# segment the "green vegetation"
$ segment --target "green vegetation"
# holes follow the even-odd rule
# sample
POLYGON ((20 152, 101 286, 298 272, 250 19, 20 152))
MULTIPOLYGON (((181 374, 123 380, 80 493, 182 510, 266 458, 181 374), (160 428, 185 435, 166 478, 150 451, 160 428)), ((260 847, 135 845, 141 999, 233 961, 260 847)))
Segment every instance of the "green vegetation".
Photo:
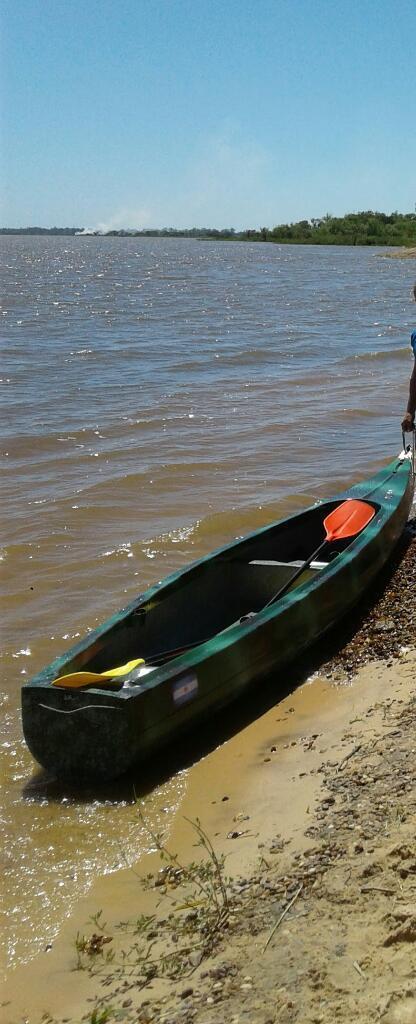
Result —
POLYGON ((71 227, 58 228, 60 227, 45 228, 34 226, 33 227, 11 228, 0 228, 0 235, 58 235, 69 236, 74 235, 83 231, 82 228, 71 227))
POLYGON ((338 217, 334 217, 329 214, 320 219, 305 220, 289 225, 278 225, 270 232, 262 228, 263 239, 281 243, 355 245, 379 245, 408 246, 416 244, 416 214, 403 214, 395 213, 389 214, 367 211, 338 217))
MULTIPOLYGON (((294 223, 278 225, 272 228, 246 229, 239 232, 232 228, 215 229, 211 228, 174 229, 112 230, 105 234, 111 237, 162 237, 249 241, 265 241, 282 244, 359 245, 394 246, 416 246, 416 213, 402 214, 395 212, 388 214, 370 211, 364 211, 337 217, 327 214, 321 218, 301 221, 294 223)), ((29 227, 18 229, 0 228, 0 234, 30 234, 73 235, 83 233, 83 228, 50 228, 29 227)), ((85 233, 97 235, 102 233, 91 231, 85 233)))
POLYGON ((233 902, 230 881, 225 875, 225 856, 217 854, 209 837, 198 820, 185 819, 194 831, 196 840, 194 846, 202 852, 200 858, 184 865, 166 846, 162 836, 149 829, 139 809, 139 817, 158 853, 163 866, 157 874, 149 874, 144 878, 138 877, 144 890, 154 890, 165 915, 160 919, 154 914, 140 914, 131 920, 121 921, 115 926, 115 930, 130 937, 128 950, 119 948, 119 943, 114 944, 114 936, 106 934, 107 922, 102 920, 102 909, 90 918, 95 930, 88 936, 77 933, 74 943, 76 955, 75 970, 88 970, 91 976, 99 975, 105 984, 130 978, 138 989, 145 988, 155 977, 176 980, 190 975, 197 966, 216 949, 224 933, 231 925, 233 902))

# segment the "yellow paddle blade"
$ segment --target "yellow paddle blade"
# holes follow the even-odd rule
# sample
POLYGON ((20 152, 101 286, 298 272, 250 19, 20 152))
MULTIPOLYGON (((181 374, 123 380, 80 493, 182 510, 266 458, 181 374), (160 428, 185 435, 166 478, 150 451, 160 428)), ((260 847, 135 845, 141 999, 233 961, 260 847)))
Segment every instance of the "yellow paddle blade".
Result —
POLYGON ((108 677, 116 677, 129 674, 130 672, 140 664, 144 664, 144 659, 138 658, 130 661, 121 666, 112 669, 106 670, 101 675, 108 677))
POLYGON ((118 683, 120 676, 128 675, 131 671, 139 665, 144 663, 144 659, 138 658, 130 661, 121 666, 99 673, 88 671, 81 671, 72 673, 59 677, 53 681, 52 685, 61 687, 78 688, 96 685, 103 685, 107 687, 118 683))

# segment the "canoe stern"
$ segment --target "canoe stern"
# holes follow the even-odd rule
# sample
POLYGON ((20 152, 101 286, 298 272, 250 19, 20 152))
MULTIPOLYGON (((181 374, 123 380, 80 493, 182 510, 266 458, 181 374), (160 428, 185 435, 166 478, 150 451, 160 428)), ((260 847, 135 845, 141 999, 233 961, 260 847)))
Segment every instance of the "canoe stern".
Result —
POLYGON ((94 779, 103 781, 121 775, 129 766, 137 737, 134 733, 125 704, 111 694, 105 695, 91 692, 86 703, 84 693, 54 691, 52 687, 26 686, 22 691, 22 715, 24 736, 29 749, 36 761, 47 770, 65 779, 78 782, 94 779))

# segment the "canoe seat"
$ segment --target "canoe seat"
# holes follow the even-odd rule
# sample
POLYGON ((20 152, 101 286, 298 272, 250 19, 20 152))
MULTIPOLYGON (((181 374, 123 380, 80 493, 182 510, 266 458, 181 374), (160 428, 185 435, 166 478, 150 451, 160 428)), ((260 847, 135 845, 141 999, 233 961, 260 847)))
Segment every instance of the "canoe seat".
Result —
MULTIPOLYGON (((250 561, 249 565, 255 565, 287 567, 301 568, 304 563, 302 560, 286 561, 288 562, 273 560, 260 559, 250 561)), ((321 561, 313 561, 309 564, 308 568, 315 570, 321 570, 327 567, 329 563, 321 561)))

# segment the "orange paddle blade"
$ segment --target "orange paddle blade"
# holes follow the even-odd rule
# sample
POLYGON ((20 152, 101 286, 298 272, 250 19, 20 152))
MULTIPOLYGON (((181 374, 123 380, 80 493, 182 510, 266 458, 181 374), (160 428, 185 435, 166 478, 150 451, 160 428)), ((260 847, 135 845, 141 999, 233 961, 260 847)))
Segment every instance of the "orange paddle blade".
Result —
POLYGON ((327 536, 327 541, 333 541, 351 537, 359 533, 365 528, 375 515, 375 509, 369 504, 363 501, 355 499, 347 499, 327 516, 324 521, 324 525, 327 536))

